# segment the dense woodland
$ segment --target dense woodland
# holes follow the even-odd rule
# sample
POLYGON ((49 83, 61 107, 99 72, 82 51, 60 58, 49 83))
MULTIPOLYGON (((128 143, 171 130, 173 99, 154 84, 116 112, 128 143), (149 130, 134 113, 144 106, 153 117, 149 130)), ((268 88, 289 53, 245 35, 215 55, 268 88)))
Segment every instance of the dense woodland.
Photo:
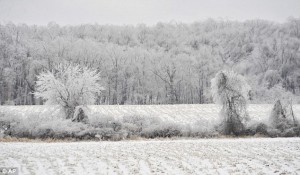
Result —
POLYGON ((233 70, 244 76, 252 89, 249 94, 251 103, 273 103, 276 98, 285 97, 294 97, 294 103, 300 103, 299 97, 300 93, 300 19, 290 18, 284 23, 275 23, 268 21, 256 20, 241 22, 208 20, 191 24, 173 23, 159 23, 154 26, 139 25, 135 26, 121 26, 90 24, 75 26, 60 26, 55 23, 50 23, 46 26, 31 26, 24 24, 0 24, 0 105, 28 105, 43 104, 42 100, 35 97, 34 92, 36 87, 35 82, 40 72, 44 70, 52 70, 59 64, 76 64, 95 69, 101 73, 102 86, 106 89, 97 97, 96 104, 177 104, 212 103, 212 96, 210 90, 211 80, 217 72, 224 69, 233 70))

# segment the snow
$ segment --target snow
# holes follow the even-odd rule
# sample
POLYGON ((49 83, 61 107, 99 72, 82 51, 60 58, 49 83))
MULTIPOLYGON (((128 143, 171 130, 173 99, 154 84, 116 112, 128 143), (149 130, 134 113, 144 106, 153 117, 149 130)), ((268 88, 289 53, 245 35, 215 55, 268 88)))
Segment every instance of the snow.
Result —
POLYGON ((63 117, 63 110, 61 107, 53 105, 26 105, 22 106, 0 106, 0 114, 2 113, 20 117, 26 118, 30 116, 45 117, 63 117))
MULTIPOLYGON (((184 104, 180 105, 92 105, 88 106, 88 113, 92 116, 96 117, 107 116, 111 116, 117 119, 119 119, 125 116, 130 116, 135 115, 146 116, 159 117, 160 119, 182 124, 194 124, 198 122, 203 124, 212 123, 219 121, 219 113, 221 109, 221 105, 209 104, 184 104)), ((63 117, 63 111, 60 107, 56 106, 42 106, 36 105, 34 106, 0 106, 0 113, 11 114, 24 117, 30 116, 34 115, 38 117, 51 116, 59 116, 63 117)), ((248 111, 251 119, 258 121, 264 121, 268 119, 271 113, 273 106, 272 104, 250 104, 248 107, 248 111)), ((300 114, 300 105, 294 105, 293 109, 296 116, 299 120, 300 114)))
POLYGON ((155 140, 133 141, 107 142, 83 142, 31 143, 13 142, 15 143, 0 143, 1 156, 0 165, 6 167, 18 167, 21 174, 41 174, 45 175, 50 174, 219 174, 279 174, 283 173, 290 174, 296 174, 300 173, 300 138, 244 138, 234 139, 209 139, 187 140, 155 140))

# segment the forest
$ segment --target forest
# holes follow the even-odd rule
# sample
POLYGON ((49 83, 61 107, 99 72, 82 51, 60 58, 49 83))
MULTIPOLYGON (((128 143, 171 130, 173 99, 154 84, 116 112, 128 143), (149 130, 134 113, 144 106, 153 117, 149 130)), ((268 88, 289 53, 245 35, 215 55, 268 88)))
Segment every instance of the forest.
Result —
POLYGON ((232 70, 244 76, 251 87, 251 91, 249 91, 250 103, 274 103, 277 98, 292 98, 294 103, 300 103, 300 18, 288 18, 285 23, 278 23, 262 20, 252 20, 241 22, 210 19, 189 24, 172 22, 168 23, 158 23, 152 27, 142 24, 134 26, 130 25, 119 26, 111 25, 86 24, 74 26, 69 25, 61 26, 52 21, 46 26, 7 23, 0 25, 0 105, 37 105, 44 104, 43 99, 35 97, 37 76, 43 71, 48 70, 53 71, 61 64, 75 64, 96 70, 101 76, 101 83, 104 89, 96 99, 96 104, 200 104, 213 102, 211 91, 211 80, 219 70, 232 70))

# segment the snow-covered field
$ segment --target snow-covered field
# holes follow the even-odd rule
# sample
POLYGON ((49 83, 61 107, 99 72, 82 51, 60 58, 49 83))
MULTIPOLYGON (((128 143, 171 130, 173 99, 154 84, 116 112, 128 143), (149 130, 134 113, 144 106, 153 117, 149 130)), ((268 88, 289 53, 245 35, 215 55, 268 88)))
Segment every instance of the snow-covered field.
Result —
POLYGON ((11 143, 0 143, 1 156, 0 163, 0 167, 18 167, 21 174, 39 175, 56 174, 161 174, 300 174, 300 138, 252 138, 250 139, 211 139, 189 140, 139 141, 101 142, 82 142, 60 143, 23 143, 19 142, 11 143))
MULTIPOLYGON (((184 104, 182 105, 90 105, 87 109, 90 117, 91 116, 99 117, 104 116, 111 116, 115 118, 121 118, 124 116, 130 116, 134 115, 149 116, 158 117, 164 120, 182 124, 193 124, 197 122, 205 123, 208 122, 214 122, 219 120, 219 112, 222 106, 213 104, 184 104)), ((57 106, 40 106, 37 105, 33 106, 0 106, 0 113, 25 117, 30 116, 44 117, 45 116, 58 116, 63 114, 62 110, 57 106)), ((268 104, 250 104, 248 108, 249 114, 252 120, 260 121, 267 120, 274 105, 268 104)), ((295 114, 298 119, 300 116, 300 105, 294 105, 293 108, 295 114)))

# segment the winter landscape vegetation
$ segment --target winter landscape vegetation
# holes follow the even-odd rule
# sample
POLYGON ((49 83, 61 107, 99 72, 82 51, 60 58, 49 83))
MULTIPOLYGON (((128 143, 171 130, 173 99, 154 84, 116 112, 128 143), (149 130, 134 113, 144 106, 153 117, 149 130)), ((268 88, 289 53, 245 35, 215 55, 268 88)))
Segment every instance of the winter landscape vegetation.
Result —
POLYGON ((283 22, 258 19, 241 20, 208 19, 190 23, 180 22, 159 22, 154 25, 139 24, 135 25, 89 24, 62 25, 52 21, 45 25, 8 22, 2 23, 0 18, 0 175, 9 174, 8 168, 17 168, 18 174, 296 174, 300 172, 300 18, 290 17, 283 22))
POLYGON ((252 20, 243 22, 208 20, 191 24, 163 23, 150 27, 144 25, 132 26, 91 25, 63 26, 53 23, 43 26, 10 23, 1 25, 1 82, 0 86, 2 134, 17 137, 42 138, 95 138, 96 136, 107 139, 118 137, 122 139, 134 136, 150 138, 158 137, 189 136, 209 137, 221 134, 250 135, 261 134, 269 136, 299 136, 299 131, 297 114, 300 91, 300 19, 290 17, 284 24, 260 20, 252 20), (262 116, 259 109, 251 116, 247 110, 248 104, 258 107, 262 104, 268 104, 275 107, 268 107, 269 112, 262 116), (184 110, 187 108, 191 111, 184 120, 198 115, 198 119, 192 120, 186 126, 174 111, 184 110), (214 117, 220 113, 219 121, 199 112, 215 108, 211 103, 221 106, 221 110, 214 110, 214 117), (134 112, 135 106, 126 105, 144 105, 134 112), (266 120, 256 120, 257 115, 266 120), (180 105, 182 104, 199 104, 197 105, 180 105), (46 112, 52 109, 57 112, 46 112), (104 105, 115 105, 110 107, 104 105), (106 112, 102 111, 106 107, 106 112), (157 114, 157 110, 162 112, 157 114))

